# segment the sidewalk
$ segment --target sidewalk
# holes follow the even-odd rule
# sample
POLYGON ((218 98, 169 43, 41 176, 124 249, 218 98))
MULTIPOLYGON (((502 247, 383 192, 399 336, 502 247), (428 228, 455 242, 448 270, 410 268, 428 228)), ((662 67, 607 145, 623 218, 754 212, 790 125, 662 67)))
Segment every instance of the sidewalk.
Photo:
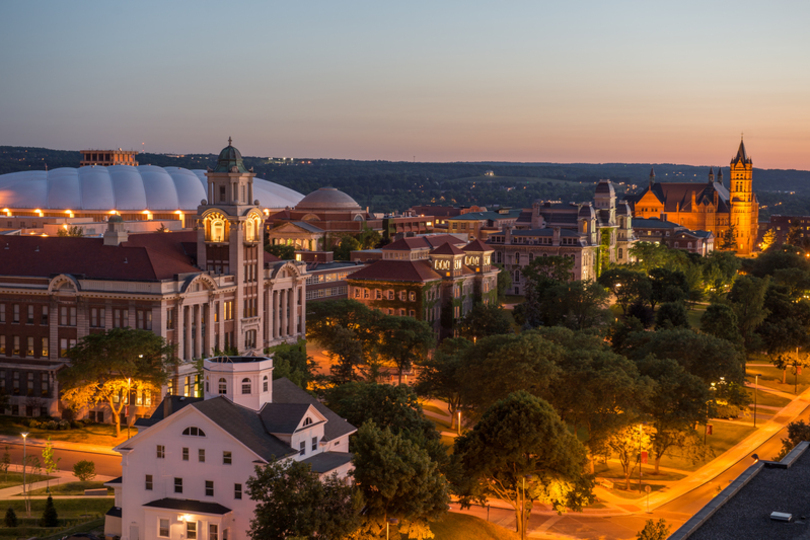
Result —
MULTIPOLYGON (((109 447, 97 445, 59 441, 51 441, 53 448, 65 451, 73 451, 103 455, 120 456, 117 452, 115 452, 109 447)), ((7 445, 23 446, 23 441, 21 436, 0 435, 0 447, 7 445)), ((46 439, 37 439, 27 438, 27 447, 34 448, 44 448, 48 442, 46 439)))
POLYGON ((751 453, 776 434, 797 417, 810 405, 810 387, 779 411, 774 413, 773 418, 765 423, 754 432, 711 462, 685 478, 679 481, 677 485, 663 493, 659 491, 650 495, 650 508, 655 509, 675 499, 712 480, 737 463, 744 459, 751 459, 751 453))

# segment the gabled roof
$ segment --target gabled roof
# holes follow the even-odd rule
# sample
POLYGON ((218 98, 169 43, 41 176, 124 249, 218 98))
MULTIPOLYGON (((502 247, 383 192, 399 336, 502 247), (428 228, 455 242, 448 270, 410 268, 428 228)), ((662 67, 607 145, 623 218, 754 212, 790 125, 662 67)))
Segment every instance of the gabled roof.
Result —
POLYGON ((483 252, 494 251, 492 247, 484 243, 480 239, 476 239, 468 244, 462 248, 462 251, 467 252, 483 252))
POLYGON ((668 229, 683 228, 683 226, 672 222, 655 218, 633 218, 632 224, 634 228, 645 229, 649 228, 654 229, 668 229))
POLYGON ((301 461, 310 465, 313 472, 320 474, 328 473, 350 462, 353 457, 353 453, 335 452, 322 452, 301 461))
POLYGON ((324 230, 312 224, 305 221, 295 221, 291 224, 313 233, 320 233, 324 232, 324 230))
POLYGON ((315 398, 286 378, 281 378, 273 381, 273 403, 305 403, 314 406, 317 411, 327 419, 323 441, 330 441, 335 439, 356 432, 356 428, 315 398))
POLYGON ((166 395, 149 418, 140 418, 135 421, 135 425, 138 426, 149 427, 161 421, 165 418, 164 414, 165 408, 165 401, 170 399, 171 407, 171 414, 174 414, 186 406, 203 400, 203 398, 190 397, 170 395, 166 395))
POLYGON ((13 276, 48 277, 60 274, 70 274, 87 278, 132 281, 158 281, 172 279, 178 274, 200 272, 184 247, 196 242, 197 231, 180 231, 182 232, 130 234, 127 241, 117 246, 105 246, 101 238, 50 237, 30 236, 4 236, 0 242, 0 275, 13 276))
POLYGON ((418 249, 429 249, 431 246, 423 237, 407 237, 406 238, 402 238, 380 248, 384 251, 408 251, 418 249))
POLYGON ((259 414, 264 425, 268 432, 272 433, 287 434, 292 434, 300 424, 310 407, 308 403, 269 403, 263 406, 259 414))
POLYGON ((445 243, 439 247, 432 250, 431 253, 433 255, 463 255, 464 253, 461 249, 452 244, 448 242, 449 243, 445 243))
POLYGON ((441 277, 431 266, 428 261, 422 260, 413 261, 399 260, 377 260, 366 267, 348 276, 347 280, 393 281, 404 282, 412 282, 419 283, 441 279, 441 277))
POLYGON ((718 212, 728 212, 729 194, 727 188, 718 182, 707 183, 703 182, 667 182, 665 183, 656 183, 647 188, 640 195, 628 197, 627 201, 636 206, 647 193, 652 193, 664 207, 664 212, 689 211, 697 211, 692 206, 692 195, 694 192, 696 204, 713 204, 715 191, 718 197, 718 212))
POLYGON ((250 409, 235 404, 223 396, 219 396, 195 403, 192 406, 263 459, 268 462, 298 453, 290 446, 267 431, 258 413, 250 409))

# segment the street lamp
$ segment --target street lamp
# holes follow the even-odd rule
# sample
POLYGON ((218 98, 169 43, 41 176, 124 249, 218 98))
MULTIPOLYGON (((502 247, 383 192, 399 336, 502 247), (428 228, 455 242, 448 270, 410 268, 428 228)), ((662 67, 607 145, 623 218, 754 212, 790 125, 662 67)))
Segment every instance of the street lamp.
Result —
POLYGON ((458 416, 457 421, 457 428, 458 434, 460 437, 461 433, 461 417, 462 415, 461 410, 458 410, 457 413, 458 416))
MULTIPOLYGON (((713 398, 706 401, 706 405, 707 409, 707 416, 705 425, 704 436, 704 445, 707 443, 708 425, 710 414, 709 408, 709 404, 712 402, 713 398)), ((713 381, 710 388, 713 392, 716 391, 716 386, 713 381)))
POLYGON ((129 411, 131 399, 131 376, 126 380, 128 381, 127 392, 127 397, 125 415, 125 419, 127 426, 127 438, 130 439, 130 432, 129 411))
POLYGON ((23 468, 23 495, 25 499, 26 503, 26 509, 29 518, 30 516, 30 504, 28 501, 26 486, 26 473, 27 451, 27 437, 29 434, 29 432, 21 432, 24 442, 23 468))
POLYGON ((753 413, 753 424, 754 428, 756 428, 757 416, 757 391, 758 381, 758 374, 755 375, 754 399, 755 403, 753 404, 755 405, 753 413))

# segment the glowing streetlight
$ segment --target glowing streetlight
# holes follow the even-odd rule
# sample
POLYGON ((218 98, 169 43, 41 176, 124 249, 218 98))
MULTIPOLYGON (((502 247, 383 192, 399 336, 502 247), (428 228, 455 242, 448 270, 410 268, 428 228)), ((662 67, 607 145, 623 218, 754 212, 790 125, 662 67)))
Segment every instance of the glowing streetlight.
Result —
POLYGON ((30 517, 30 503, 27 496, 26 483, 26 473, 27 451, 27 437, 29 434, 29 432, 21 432, 21 436, 23 437, 24 443, 23 468, 23 495, 25 499, 26 503, 27 516, 30 517))

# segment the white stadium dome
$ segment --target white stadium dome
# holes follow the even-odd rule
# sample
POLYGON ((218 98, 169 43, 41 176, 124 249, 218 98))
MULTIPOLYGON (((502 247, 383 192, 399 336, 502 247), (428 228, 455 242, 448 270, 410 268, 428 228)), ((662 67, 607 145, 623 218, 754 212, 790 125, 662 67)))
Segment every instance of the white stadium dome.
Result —
MULTIPOLYGON (((136 166, 117 165, 108 167, 100 166, 88 166, 77 168, 60 168, 47 171, 24 171, 0 175, 0 208, 87 211, 128 211, 173 212, 178 210, 184 212, 195 212, 203 199, 207 199, 207 181, 204 170, 191 170, 175 167, 162 167, 147 165, 136 166)), ((254 198, 258 199, 261 207, 271 209, 294 207, 304 198, 303 194, 264 179, 254 178, 254 198)))

